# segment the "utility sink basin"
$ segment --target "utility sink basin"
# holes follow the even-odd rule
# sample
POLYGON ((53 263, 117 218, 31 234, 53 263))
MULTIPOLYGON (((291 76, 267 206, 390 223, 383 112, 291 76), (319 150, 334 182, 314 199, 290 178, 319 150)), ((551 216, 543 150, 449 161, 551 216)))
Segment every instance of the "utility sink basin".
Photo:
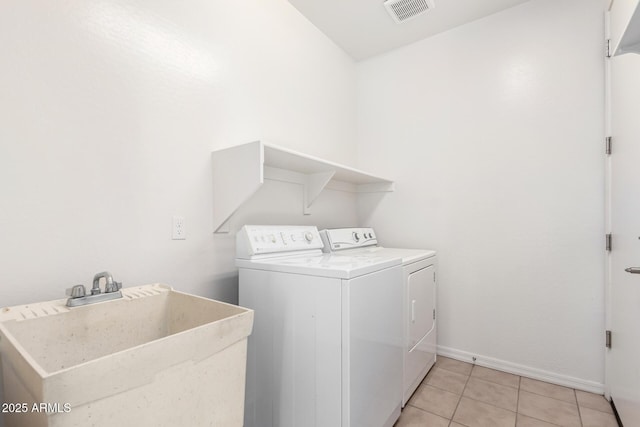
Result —
POLYGON ((253 311, 240 307, 176 291, 166 285, 155 284, 123 289, 123 298, 69 309, 65 305, 66 299, 0 309, 0 349, 5 403, 15 405, 5 414, 5 427, 74 426, 243 426, 247 338, 253 326, 253 311))

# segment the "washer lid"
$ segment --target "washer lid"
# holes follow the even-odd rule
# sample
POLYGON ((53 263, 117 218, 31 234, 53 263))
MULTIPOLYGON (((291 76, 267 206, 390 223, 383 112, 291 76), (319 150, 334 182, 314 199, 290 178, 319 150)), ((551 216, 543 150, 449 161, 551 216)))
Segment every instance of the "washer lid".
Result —
POLYGON ((351 255, 322 254, 320 255, 286 256, 251 260, 237 259, 236 266, 242 268, 255 269, 334 278, 349 279, 378 271, 384 269, 402 264, 401 258, 387 255, 377 256, 355 254, 351 255))

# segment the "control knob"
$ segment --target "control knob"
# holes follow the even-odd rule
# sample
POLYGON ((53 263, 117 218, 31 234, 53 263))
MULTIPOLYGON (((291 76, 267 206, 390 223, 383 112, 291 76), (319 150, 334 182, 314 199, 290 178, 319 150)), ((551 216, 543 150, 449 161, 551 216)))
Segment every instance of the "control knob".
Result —
POLYGON ((353 234, 353 238, 355 242, 359 242, 360 238, 359 233, 355 232, 353 234))
POLYGON ((313 240, 314 236, 312 232, 305 232, 304 235, 304 237, 307 242, 311 242, 313 240))

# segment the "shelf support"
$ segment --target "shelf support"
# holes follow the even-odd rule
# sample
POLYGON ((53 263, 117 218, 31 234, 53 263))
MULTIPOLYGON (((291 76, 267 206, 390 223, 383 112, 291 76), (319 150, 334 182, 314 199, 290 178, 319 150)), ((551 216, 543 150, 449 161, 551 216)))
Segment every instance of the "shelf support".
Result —
MULTIPOLYGON (((635 8, 631 12, 630 19, 623 31, 614 54, 615 56, 630 53, 640 54, 640 2, 636 2, 635 8)), ((627 7, 623 2, 619 7, 627 7)))
POLYGON ((304 185, 303 215, 311 215, 311 206, 332 178, 336 171, 328 171, 326 172, 322 172, 306 175, 306 181, 304 185))
POLYGON ((250 198, 263 185, 263 163, 264 155, 263 146, 258 142, 212 152, 213 180, 213 219, 214 233, 229 233, 229 228, 225 224, 237 209, 250 198))

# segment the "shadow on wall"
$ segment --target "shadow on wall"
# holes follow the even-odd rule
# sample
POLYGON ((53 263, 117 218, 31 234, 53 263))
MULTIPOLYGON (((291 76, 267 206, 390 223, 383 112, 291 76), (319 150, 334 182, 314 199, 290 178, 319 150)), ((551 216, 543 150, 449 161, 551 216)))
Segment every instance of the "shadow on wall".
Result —
MULTIPOLYGON (((237 269, 233 272, 214 275, 211 284, 211 290, 216 290, 217 294, 224 295, 224 302, 237 305, 239 297, 238 293, 239 279, 237 269)), ((206 297, 214 299, 221 299, 214 297, 213 292, 209 295, 205 295, 206 297)))
POLYGON ((364 193, 360 195, 357 205, 357 214, 359 221, 359 226, 371 226, 372 215, 376 210, 378 206, 387 195, 387 193, 364 193))

